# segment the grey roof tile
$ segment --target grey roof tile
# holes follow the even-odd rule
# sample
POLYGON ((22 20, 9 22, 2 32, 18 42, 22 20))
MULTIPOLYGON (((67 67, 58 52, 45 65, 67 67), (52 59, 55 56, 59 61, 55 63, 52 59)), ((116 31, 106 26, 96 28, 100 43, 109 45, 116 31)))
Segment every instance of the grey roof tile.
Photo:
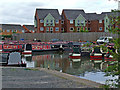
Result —
POLYGON ((34 25, 23 25, 30 30, 34 30, 34 25))
POLYGON ((63 9, 64 12, 68 20, 69 19, 70 20, 71 19, 75 20, 80 14, 86 19, 86 15, 83 9, 63 9))
POLYGON ((43 9, 39 8, 41 9, 36 9, 39 19, 44 19, 49 13, 56 19, 60 20, 61 18, 60 14, 59 13, 58 9, 43 9))
POLYGON ((0 24, 2 25, 2 29, 5 30, 23 30, 23 27, 21 25, 17 24, 0 24))

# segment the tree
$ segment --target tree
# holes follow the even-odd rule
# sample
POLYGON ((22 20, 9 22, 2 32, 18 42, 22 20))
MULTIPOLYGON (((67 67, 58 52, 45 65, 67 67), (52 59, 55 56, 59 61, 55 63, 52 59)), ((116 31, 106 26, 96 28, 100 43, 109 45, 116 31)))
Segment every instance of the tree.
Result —
POLYGON ((120 11, 116 10, 113 10, 112 12, 113 14, 111 18, 111 25, 112 23, 110 30, 109 28, 109 32, 110 32, 118 34, 118 38, 116 38, 116 39, 112 41, 115 45, 114 46, 114 50, 115 48, 116 52, 114 52, 110 50, 109 51, 113 56, 113 58, 117 61, 113 64, 115 65, 109 66, 108 67, 105 71, 106 72, 106 76, 112 76, 113 77, 118 76, 118 78, 116 79, 110 79, 106 81, 110 81, 114 83, 109 84, 108 82, 105 86, 109 87, 113 86, 111 87, 116 87, 120 88, 120 11))

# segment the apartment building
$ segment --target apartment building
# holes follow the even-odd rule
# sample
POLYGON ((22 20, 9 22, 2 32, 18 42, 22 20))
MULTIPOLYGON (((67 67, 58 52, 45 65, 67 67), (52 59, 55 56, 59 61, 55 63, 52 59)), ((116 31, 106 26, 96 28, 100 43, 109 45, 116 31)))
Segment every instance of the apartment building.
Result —
POLYGON ((38 33, 60 33, 64 32, 68 33, 73 32, 82 32, 86 31, 93 32, 108 32, 108 29, 110 25, 110 16, 114 13, 110 12, 104 12, 100 14, 92 13, 84 13, 86 12, 82 9, 63 9, 62 14, 60 15, 57 9, 36 9, 34 21, 35 32, 38 33))
POLYGON ((61 16, 58 11, 57 9, 36 9, 34 20, 34 25, 36 34, 37 33, 60 33, 61 31, 61 16))
POLYGON ((1 35, 12 35, 14 33, 24 33, 26 31, 22 28, 24 27, 20 27, 22 26, 18 24, 0 24, 1 30, 0 28, 1 35))

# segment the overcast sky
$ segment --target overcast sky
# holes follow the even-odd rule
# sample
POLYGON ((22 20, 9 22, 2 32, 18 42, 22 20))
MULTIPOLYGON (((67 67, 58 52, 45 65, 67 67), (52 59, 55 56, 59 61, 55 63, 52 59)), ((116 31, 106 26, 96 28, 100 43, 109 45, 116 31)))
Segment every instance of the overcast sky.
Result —
POLYGON ((108 1, 110 0, 3 0, 1 1, 0 2, 0 24, 23 24, 21 25, 26 24, 34 24, 34 16, 36 8, 45 8, 54 9, 58 9, 60 14, 61 14, 63 8, 64 9, 84 9, 85 12, 90 13, 96 12, 97 13, 106 12, 110 12, 112 8, 113 9, 118 9, 118 2, 113 1, 115 0, 108 1))

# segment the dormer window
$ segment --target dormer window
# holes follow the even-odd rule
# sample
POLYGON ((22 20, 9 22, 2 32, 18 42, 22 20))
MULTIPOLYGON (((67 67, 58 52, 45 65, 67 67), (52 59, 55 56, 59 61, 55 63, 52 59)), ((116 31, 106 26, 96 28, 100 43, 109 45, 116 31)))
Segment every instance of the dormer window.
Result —
POLYGON ((73 20, 70 20, 70 24, 73 24, 73 20))

